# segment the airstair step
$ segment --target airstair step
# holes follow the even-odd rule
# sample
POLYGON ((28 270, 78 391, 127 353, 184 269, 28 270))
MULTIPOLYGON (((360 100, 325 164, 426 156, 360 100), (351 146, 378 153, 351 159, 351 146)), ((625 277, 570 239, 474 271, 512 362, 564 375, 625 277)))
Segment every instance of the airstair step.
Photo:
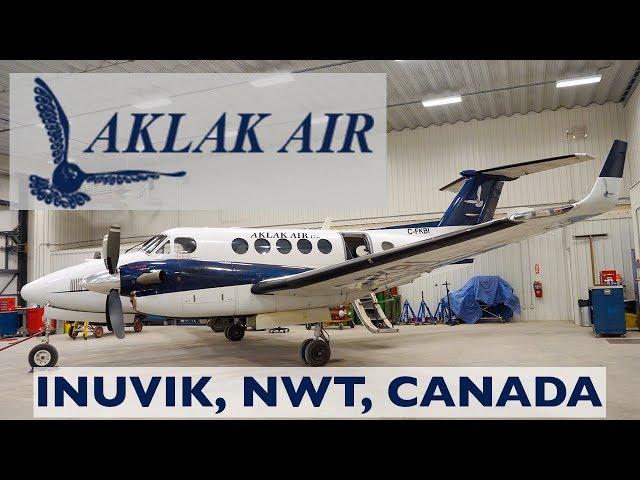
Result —
POLYGON ((380 307, 374 293, 369 296, 353 301, 354 312, 358 317, 363 325, 372 333, 397 333, 398 330, 393 327, 381 308, 380 307), (382 323, 384 327, 379 327, 374 323, 382 323))

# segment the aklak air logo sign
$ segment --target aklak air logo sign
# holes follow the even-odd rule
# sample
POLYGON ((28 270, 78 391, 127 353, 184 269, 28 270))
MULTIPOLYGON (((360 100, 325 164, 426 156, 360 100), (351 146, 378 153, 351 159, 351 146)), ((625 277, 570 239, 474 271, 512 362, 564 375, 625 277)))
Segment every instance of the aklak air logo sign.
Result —
POLYGON ((34 175, 29 175, 29 183, 30 193, 45 204, 56 207, 69 208, 73 209, 91 200, 90 196, 80 190, 85 182, 98 184, 111 185, 143 181, 151 179, 157 179, 161 176, 176 177, 181 177, 185 175, 184 171, 170 173, 156 172, 145 170, 122 170, 109 172, 91 173, 86 173, 76 164, 70 163, 68 159, 69 139, 69 123, 65 113, 59 101, 46 83, 40 78, 36 78, 34 91, 36 108, 49 140, 54 169, 50 180, 34 175))
POLYGON ((63 367, 34 370, 33 414, 38 418, 208 418, 212 419, 303 418, 346 418, 359 419, 382 418, 606 418, 606 369, 601 367, 580 368, 576 367, 369 367, 361 368, 345 367, 316 369, 303 367, 268 368, 264 367, 195 368, 179 367, 134 367, 128 368, 63 367))
POLYGON ((206 209, 260 207, 291 207, 384 206, 386 186, 386 79, 384 74, 201 74, 11 74, 11 206, 15 209, 206 209), (335 180, 349 178, 349 189, 335 180))

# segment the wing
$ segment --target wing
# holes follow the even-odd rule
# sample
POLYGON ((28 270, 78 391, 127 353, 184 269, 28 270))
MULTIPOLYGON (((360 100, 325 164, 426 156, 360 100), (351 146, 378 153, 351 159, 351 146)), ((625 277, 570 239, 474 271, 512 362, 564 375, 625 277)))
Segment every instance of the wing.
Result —
POLYGON ((110 185, 145 181, 158 179, 161 176, 181 177, 185 175, 184 171, 178 172, 168 173, 140 170, 123 170, 119 171, 98 173, 88 174, 85 181, 90 183, 110 185))
POLYGON ((423 273, 493 249, 604 213, 616 205, 622 186, 622 174, 627 143, 616 141, 590 194, 582 201, 562 206, 533 209, 504 218, 469 227, 444 235, 324 267, 293 275, 263 280, 253 285, 251 291, 255 294, 325 295, 346 295, 351 298, 356 298, 366 292, 372 292, 408 283, 423 273))
POLYGON ((68 120, 61 106, 56 97, 45 82, 39 78, 35 78, 36 85, 34 89, 36 106, 40 118, 49 137, 51 151, 54 163, 57 164, 67 160, 69 137, 69 125, 68 120))

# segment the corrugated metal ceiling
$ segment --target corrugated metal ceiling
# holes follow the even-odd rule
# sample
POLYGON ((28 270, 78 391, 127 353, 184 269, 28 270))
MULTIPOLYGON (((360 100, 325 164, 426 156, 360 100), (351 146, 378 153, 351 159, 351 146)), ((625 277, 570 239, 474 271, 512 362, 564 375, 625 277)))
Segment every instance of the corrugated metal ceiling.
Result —
POLYGON ((493 118, 531 112, 620 101, 640 63, 636 60, 415 60, 400 61, 366 60, 169 60, 162 61, 127 60, 24 60, 20 61, 0 61, 0 153, 9 154, 9 72, 120 72, 124 73, 145 72, 273 72, 284 71, 351 72, 381 72, 387 74, 388 107, 387 116, 389 130, 399 130, 476 119, 493 118), (571 88, 556 89, 554 82, 559 79, 577 77, 593 74, 604 66, 600 72, 603 77, 601 83, 571 88), (455 94, 465 95, 462 103, 424 109, 421 100, 446 96, 455 94))

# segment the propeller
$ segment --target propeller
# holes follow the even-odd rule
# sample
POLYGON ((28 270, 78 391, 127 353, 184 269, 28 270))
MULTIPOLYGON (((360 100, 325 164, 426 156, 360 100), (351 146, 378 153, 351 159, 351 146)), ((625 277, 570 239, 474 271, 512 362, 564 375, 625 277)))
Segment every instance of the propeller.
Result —
POLYGON ((117 268, 120 250, 120 235, 121 229, 119 225, 112 225, 109 230, 108 234, 103 237, 102 255, 105 265, 110 274, 114 274, 117 268))
MULTIPOLYGON (((112 288, 107 295, 105 311, 107 324, 111 327, 117 338, 121 339, 125 339, 125 331, 123 310, 118 288, 112 288)), ((103 240, 102 255, 106 267, 111 275, 115 274, 117 269, 120 250, 120 234, 121 230, 119 225, 112 225, 103 240)))
POLYGON ((106 319, 118 339, 125 339, 125 329, 122 305, 118 290, 112 289, 107 296, 106 305, 106 319))

